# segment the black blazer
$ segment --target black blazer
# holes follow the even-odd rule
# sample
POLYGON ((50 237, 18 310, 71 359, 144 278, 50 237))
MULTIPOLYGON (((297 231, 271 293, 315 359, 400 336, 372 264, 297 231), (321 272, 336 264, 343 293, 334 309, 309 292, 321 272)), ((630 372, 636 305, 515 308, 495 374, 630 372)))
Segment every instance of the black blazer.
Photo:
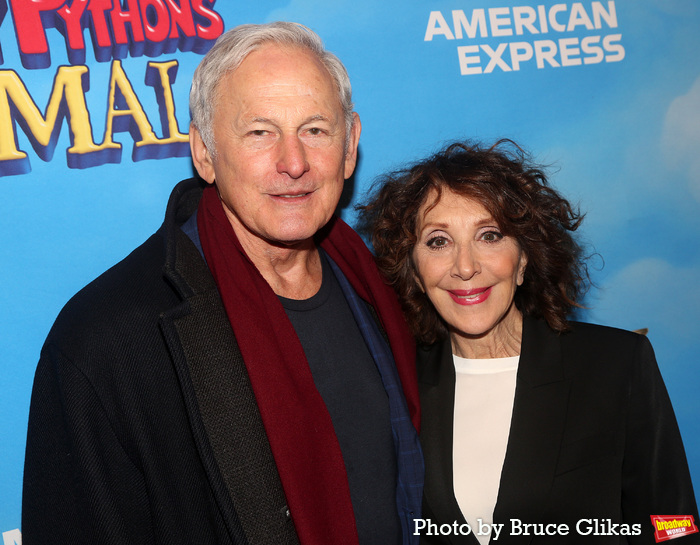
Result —
MULTIPOLYGON (((699 520, 683 446, 672 408, 649 342, 643 335, 601 326, 572 322, 572 331, 558 336, 543 321, 525 318, 511 427, 493 521, 504 525, 496 544, 523 543, 655 543, 650 515, 692 515, 699 520), (565 523, 570 530, 568 535, 543 536, 511 534, 513 518, 525 523, 565 523), (611 524, 641 525, 641 536, 599 535, 620 532, 620 526, 610 529, 611 524), (581 522, 581 536, 575 526, 583 518, 599 522, 581 522)), ((436 524, 465 523, 453 493, 452 445, 455 374, 449 340, 418 351, 418 366, 422 413, 421 441, 427 465, 422 515, 436 524)), ((423 536, 421 543, 478 545, 476 536, 452 534, 423 536)), ((700 544, 700 534, 685 536, 678 545, 700 544)))

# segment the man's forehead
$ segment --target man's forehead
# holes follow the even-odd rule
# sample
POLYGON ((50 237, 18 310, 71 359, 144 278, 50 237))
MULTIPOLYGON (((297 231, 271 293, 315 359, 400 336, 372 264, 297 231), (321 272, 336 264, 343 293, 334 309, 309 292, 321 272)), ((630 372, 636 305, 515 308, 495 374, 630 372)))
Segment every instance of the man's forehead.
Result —
MULTIPOLYGON (((325 103, 332 112, 332 117, 336 117, 342 108, 339 92, 335 81, 328 70, 315 54, 306 48, 269 44, 249 53, 237 68, 224 75, 217 86, 217 100, 227 96, 232 98, 235 94, 249 106, 256 102, 258 106, 266 100, 283 100, 288 99, 299 100, 310 99, 321 104, 325 103)), ((331 114, 329 110, 326 115, 331 114)))
POLYGON ((302 46, 273 43, 265 43, 252 51, 245 56, 233 72, 247 69, 255 71, 264 67, 280 69, 292 65, 301 65, 308 69, 312 67, 332 79, 330 74, 325 66, 320 59, 314 52, 307 48, 302 46))

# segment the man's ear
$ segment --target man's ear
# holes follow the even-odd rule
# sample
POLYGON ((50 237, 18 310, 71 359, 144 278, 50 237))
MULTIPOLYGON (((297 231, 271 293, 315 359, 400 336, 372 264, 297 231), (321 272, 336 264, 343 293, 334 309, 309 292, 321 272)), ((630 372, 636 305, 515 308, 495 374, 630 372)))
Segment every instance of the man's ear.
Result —
POLYGON ((357 161, 357 155, 359 140, 361 132, 361 122, 359 116, 356 112, 353 112, 353 122, 349 136, 349 142, 347 142, 347 150, 345 158, 344 173, 344 180, 350 178, 354 171, 357 161))
POLYGON ((208 183, 213 184, 215 180, 215 175, 213 162, 211 154, 204 142, 198 129, 190 125, 189 136, 192 159, 195 167, 200 177, 208 183))

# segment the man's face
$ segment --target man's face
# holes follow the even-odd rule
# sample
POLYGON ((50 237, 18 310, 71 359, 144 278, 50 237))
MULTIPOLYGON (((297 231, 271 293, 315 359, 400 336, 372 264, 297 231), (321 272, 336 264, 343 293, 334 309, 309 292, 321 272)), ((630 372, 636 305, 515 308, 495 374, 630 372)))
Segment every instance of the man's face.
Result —
POLYGON ((230 222, 246 250, 263 251, 271 246, 294 246, 310 241, 316 232, 328 222, 338 203, 345 179, 351 175, 355 167, 360 125, 357 117, 346 148, 346 126, 337 90, 329 73, 313 54, 304 49, 269 44, 249 54, 235 71, 224 76, 218 85, 213 124, 215 154, 205 148, 196 129, 191 130, 191 142, 194 162, 203 180, 216 184, 230 222))

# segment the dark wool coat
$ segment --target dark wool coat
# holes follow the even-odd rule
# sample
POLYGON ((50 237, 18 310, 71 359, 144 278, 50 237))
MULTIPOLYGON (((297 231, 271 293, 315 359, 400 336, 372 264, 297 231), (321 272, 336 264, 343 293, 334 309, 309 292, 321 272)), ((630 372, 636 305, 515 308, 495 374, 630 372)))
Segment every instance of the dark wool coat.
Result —
POLYGON ((240 544, 257 543, 296 544, 297 540, 278 475, 241 355, 212 277, 198 250, 179 227, 196 209, 203 187, 190 179, 178 185, 171 196, 163 226, 139 248, 76 295, 61 312, 44 345, 35 378, 29 422, 23 497, 22 529, 24 545, 240 544))
MULTIPOLYGON (((685 455, 676 420, 649 341, 643 335, 602 326, 572 322, 572 331, 558 336, 544 322, 525 317, 510 434, 494 514, 494 523, 505 524, 495 545, 524 544, 655 544, 650 515, 692 515, 699 520, 685 455), (571 531, 565 536, 511 535, 513 518, 526 523, 566 523, 571 531), (640 524, 641 536, 612 535, 611 524, 640 524), (582 522, 580 536, 575 527, 580 519, 597 519, 601 524, 582 522)), ((466 523, 454 496, 452 456, 455 372, 449 340, 418 352, 418 364, 422 417, 421 439, 426 463, 423 516, 437 523, 466 523)), ((421 543, 479 545, 473 534, 423 536, 421 543)), ((677 545, 700 544, 700 533, 682 537, 677 545)))

